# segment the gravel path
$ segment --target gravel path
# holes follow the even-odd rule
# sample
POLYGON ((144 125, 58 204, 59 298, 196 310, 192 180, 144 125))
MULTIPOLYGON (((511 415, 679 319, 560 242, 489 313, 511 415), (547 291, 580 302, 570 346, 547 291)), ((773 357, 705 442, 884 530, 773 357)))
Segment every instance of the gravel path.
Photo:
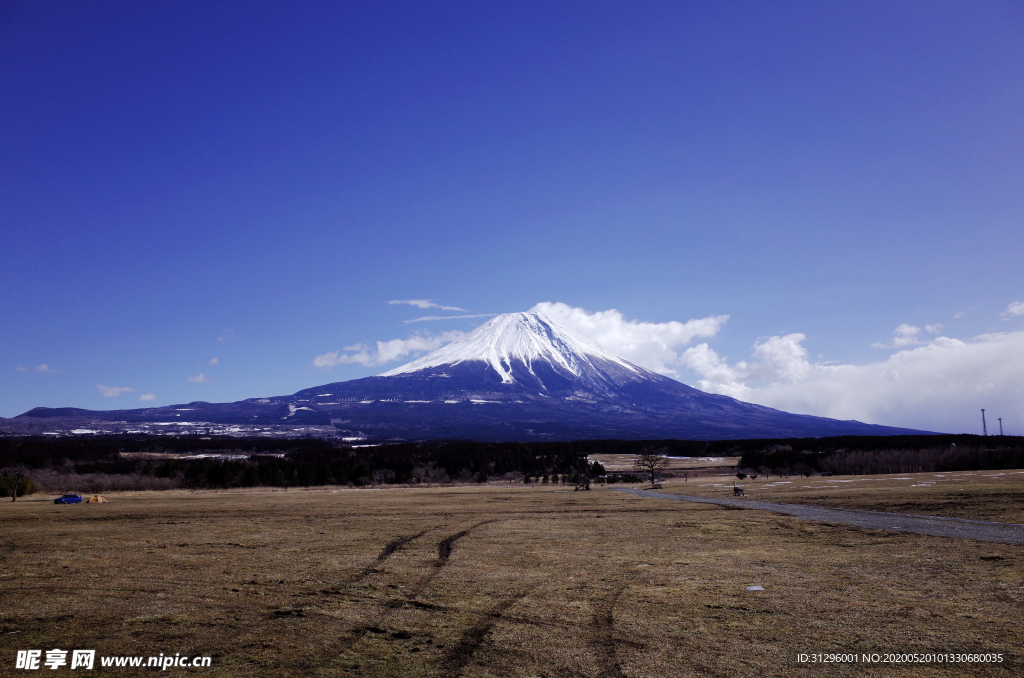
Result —
POLYGON ((849 524, 865 528, 909 532, 937 536, 962 538, 1003 543, 1024 544, 1024 525, 959 519, 953 518, 849 509, 831 508, 807 505, 773 503, 744 499, 721 499, 670 494, 630 488, 612 488, 613 490, 625 492, 641 497, 645 497, 713 504, 749 509, 757 509, 790 515, 807 520, 849 524))

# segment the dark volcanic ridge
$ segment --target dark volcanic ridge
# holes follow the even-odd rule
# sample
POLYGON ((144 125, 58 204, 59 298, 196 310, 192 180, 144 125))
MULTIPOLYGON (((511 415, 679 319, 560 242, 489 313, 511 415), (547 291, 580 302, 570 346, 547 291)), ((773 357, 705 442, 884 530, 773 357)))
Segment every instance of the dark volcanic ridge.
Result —
POLYGON ((924 432, 785 412, 704 392, 639 367, 597 346, 574 331, 536 313, 515 313, 496 317, 462 339, 383 375, 327 384, 287 396, 258 398, 222 404, 199 402, 155 408, 103 411, 68 408, 37 408, 1 423, 0 429, 11 434, 103 430, 150 432, 199 432, 246 435, 305 435, 324 437, 420 440, 425 439, 472 439, 484 441, 675 438, 697 440, 915 434, 924 432))

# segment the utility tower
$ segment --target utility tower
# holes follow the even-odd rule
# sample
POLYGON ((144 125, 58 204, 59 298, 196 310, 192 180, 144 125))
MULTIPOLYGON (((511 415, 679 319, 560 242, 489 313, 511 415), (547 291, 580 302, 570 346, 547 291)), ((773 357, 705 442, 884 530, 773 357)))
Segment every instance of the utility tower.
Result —
POLYGON ((982 415, 983 427, 983 436, 987 436, 987 428, 985 420, 985 410, 983 407, 981 410, 982 415))
POLYGON ((1000 436, 1003 436, 1002 418, 1000 417, 998 418, 999 426, 1000 436))

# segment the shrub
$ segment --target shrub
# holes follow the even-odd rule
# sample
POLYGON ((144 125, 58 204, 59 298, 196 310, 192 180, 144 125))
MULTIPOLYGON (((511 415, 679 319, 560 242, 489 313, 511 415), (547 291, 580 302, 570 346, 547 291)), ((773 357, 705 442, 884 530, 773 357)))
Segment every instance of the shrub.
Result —
POLYGON ((36 493, 39 489, 39 485, 30 478, 23 476, 19 480, 17 475, 5 472, 0 475, 0 496, 7 497, 12 496, 17 483, 17 496, 20 497, 36 493))

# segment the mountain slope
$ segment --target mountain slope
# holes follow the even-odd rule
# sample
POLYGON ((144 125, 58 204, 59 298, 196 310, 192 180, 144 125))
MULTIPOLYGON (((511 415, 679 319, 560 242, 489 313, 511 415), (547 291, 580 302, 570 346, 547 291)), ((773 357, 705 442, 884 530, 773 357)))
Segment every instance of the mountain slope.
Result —
POLYGON ((192 403, 185 406, 104 412, 35 409, 12 421, 55 417, 132 422, 181 422, 182 411, 188 419, 223 424, 274 427, 329 426, 340 435, 411 439, 460 438, 500 441, 599 438, 664 438, 709 439, 851 435, 889 435, 921 432, 783 412, 703 392, 633 364, 591 342, 574 331, 534 312, 498 315, 462 339, 379 376, 333 383, 300 391, 291 396, 252 399, 228 404, 192 403))

